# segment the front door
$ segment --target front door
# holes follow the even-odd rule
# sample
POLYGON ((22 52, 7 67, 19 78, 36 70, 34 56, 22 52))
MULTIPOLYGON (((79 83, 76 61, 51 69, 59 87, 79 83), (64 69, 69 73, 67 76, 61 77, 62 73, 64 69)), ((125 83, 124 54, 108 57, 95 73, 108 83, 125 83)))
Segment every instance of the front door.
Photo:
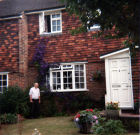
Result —
POLYGON ((131 108, 133 107, 132 88, 132 82, 131 82, 132 80, 130 70, 130 58, 117 58, 119 59, 115 58, 117 59, 110 59, 109 62, 109 75, 110 81, 109 79, 110 83, 110 91, 111 101, 114 102, 119 102, 119 107, 122 108, 127 108, 125 107, 131 108))

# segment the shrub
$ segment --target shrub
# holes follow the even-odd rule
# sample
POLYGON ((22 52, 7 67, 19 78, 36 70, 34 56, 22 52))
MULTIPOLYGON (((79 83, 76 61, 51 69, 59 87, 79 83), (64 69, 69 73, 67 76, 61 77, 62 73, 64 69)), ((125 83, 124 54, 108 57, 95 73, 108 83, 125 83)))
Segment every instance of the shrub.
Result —
POLYGON ((17 116, 15 114, 7 113, 8 114, 4 114, 0 116, 0 123, 3 124, 12 124, 17 123, 17 116))
POLYGON ((28 103, 29 97, 25 91, 24 91, 20 88, 16 86, 12 86, 14 87, 7 87, 9 88, 5 91, 4 92, 4 93, 0 95, 0 109, 1 107, 0 112, 2 114, 6 113, 17 114, 21 114, 25 116, 27 116, 29 113, 29 108, 28 103))
POLYGON ((105 119, 101 119, 102 122, 101 123, 99 119, 99 124, 95 125, 94 128, 94 133, 98 135, 121 135, 125 133, 126 131, 124 128, 124 127, 121 121, 119 120, 111 120, 111 119, 106 121, 105 119))
POLYGON ((41 99, 40 110, 40 114, 43 116, 48 116, 65 115, 69 115, 78 112, 80 110, 82 110, 88 108, 96 108, 100 107, 100 109, 103 109, 104 105, 104 100, 102 100, 99 102, 96 101, 90 97, 90 93, 86 92, 76 92, 72 93, 72 92, 61 93, 55 92, 57 93, 52 93, 48 91, 43 92, 45 93, 41 93, 41 99))

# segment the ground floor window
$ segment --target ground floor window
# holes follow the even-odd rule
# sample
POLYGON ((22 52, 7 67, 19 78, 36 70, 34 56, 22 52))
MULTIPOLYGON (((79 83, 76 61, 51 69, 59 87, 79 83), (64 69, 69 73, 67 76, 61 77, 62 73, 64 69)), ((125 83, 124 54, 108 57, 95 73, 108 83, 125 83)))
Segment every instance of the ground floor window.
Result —
POLYGON ((4 89, 8 87, 8 73, 0 73, 0 93, 3 93, 4 89))
POLYGON ((50 71, 50 82, 51 90, 54 91, 77 91, 84 90, 88 89, 86 87, 86 66, 84 62, 84 64, 82 63, 64 63, 66 64, 61 64, 59 67, 55 68, 51 68, 50 71))

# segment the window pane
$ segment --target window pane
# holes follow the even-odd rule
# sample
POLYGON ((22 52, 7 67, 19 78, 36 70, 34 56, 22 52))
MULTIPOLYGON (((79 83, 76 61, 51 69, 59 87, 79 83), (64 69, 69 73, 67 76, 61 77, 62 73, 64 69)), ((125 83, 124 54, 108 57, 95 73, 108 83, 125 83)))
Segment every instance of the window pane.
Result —
POLYGON ((7 81, 3 81, 3 86, 7 86, 7 81))
POLYGON ((53 26, 56 25, 56 20, 53 20, 52 23, 53 26))
POLYGON ((56 84, 56 78, 53 78, 53 84, 56 84))
POLYGON ((80 88, 84 88, 84 83, 80 83, 80 88))
POLYGON ((56 26, 53 26, 53 31, 56 31, 56 26))
POLYGON ((79 76, 79 71, 75 71, 75 76, 79 76))
POLYGON ((57 77, 60 77, 60 72, 57 72, 57 77))
POLYGON ((56 17, 55 13, 53 16, 52 14, 52 18, 56 18, 56 17))
POLYGON ((3 80, 7 80, 7 75, 3 75, 3 80))
POLYGON ((57 81, 57 83, 61 83, 60 80, 60 78, 58 78, 57 81))
POLYGON ((78 71, 79 71, 79 65, 75 65, 75 70, 78 71))
POLYGON ((61 89, 61 85, 57 85, 57 90, 60 90, 61 89))
POLYGON ((64 71, 63 73, 63 77, 64 89, 72 89, 72 71, 64 71))
POLYGON ((56 72, 53 72, 53 78, 56 77, 56 72))
POLYGON ((80 71, 80 76, 84 76, 84 72, 82 71, 80 71))
POLYGON ((53 89, 56 90, 56 86, 57 85, 53 84, 53 89))
POLYGON ((61 26, 60 25, 60 20, 57 20, 57 25, 61 26))
POLYGON ((46 15, 45 18, 45 32, 51 32, 51 20, 50 15, 46 15))
POLYGON ((80 82, 84 82, 84 77, 80 77, 80 82))
POLYGON ((68 84, 68 88, 71 89, 72 89, 72 84, 68 84))
POLYGON ((75 86, 76 89, 79 89, 79 83, 76 83, 75 86))
POLYGON ((82 65, 80 65, 80 70, 83 70, 84 68, 84 66, 82 65))
POLYGON ((79 82, 79 77, 76 77, 75 80, 75 82, 79 82))
POLYGON ((68 83, 72 83, 72 78, 68 78, 68 83))
POLYGON ((2 80, 2 75, 0 75, 0 80, 2 80))
POLYGON ((59 26, 57 26, 57 31, 60 31, 61 29, 61 27, 59 26))
POLYGON ((60 14, 56 14, 56 17, 60 17, 60 14))

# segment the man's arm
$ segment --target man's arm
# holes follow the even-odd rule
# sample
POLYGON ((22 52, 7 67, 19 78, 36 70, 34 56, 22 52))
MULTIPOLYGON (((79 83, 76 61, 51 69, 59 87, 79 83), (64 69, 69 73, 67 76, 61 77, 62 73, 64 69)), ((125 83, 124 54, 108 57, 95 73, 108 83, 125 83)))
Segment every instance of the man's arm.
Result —
POLYGON ((30 98, 30 102, 34 102, 32 100, 32 90, 31 88, 29 94, 30 98))
POLYGON ((30 94, 30 102, 34 102, 32 100, 32 96, 30 94))

